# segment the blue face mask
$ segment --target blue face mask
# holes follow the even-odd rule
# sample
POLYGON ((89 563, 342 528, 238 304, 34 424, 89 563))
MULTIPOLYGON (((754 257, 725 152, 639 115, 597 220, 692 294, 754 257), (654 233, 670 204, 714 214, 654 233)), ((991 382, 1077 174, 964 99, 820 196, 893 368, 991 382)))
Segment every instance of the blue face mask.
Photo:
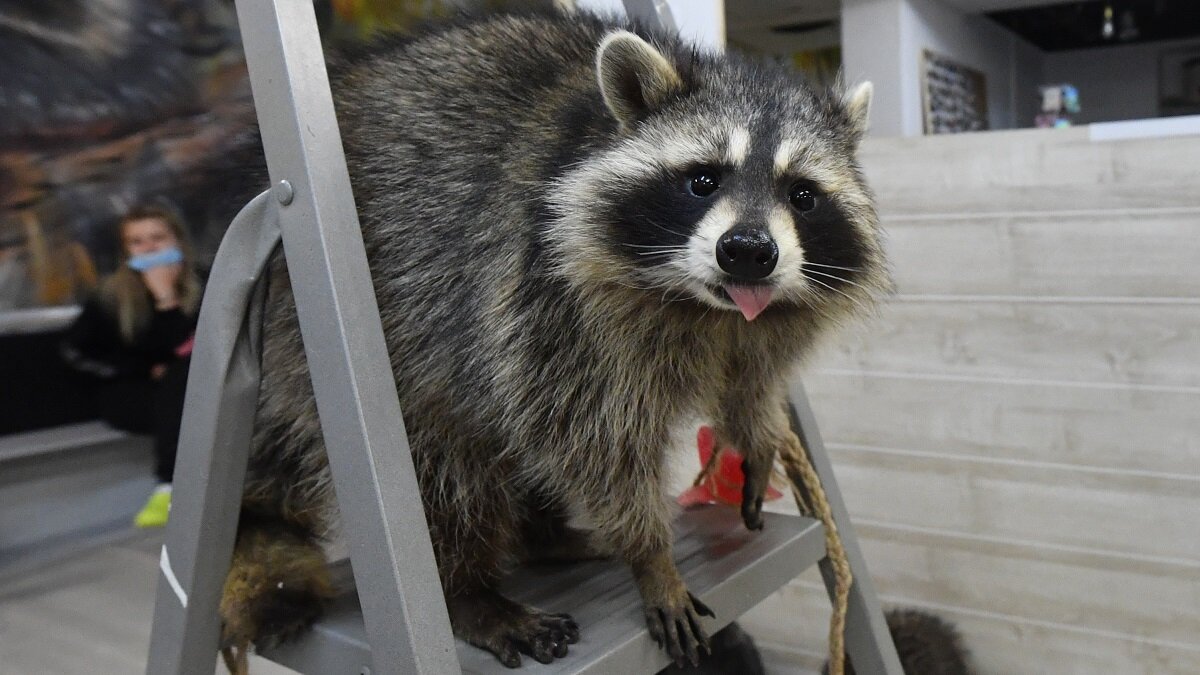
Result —
POLYGON ((172 247, 166 249, 131 257, 127 262, 128 266, 135 271, 142 272, 154 267, 179 263, 183 261, 183 255, 179 248, 172 247))

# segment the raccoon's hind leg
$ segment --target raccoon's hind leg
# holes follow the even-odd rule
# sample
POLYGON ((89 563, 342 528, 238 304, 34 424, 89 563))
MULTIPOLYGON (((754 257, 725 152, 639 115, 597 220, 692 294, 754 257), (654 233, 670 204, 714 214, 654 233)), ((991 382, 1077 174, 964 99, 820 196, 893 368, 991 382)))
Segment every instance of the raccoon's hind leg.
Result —
POLYGON ((523 527, 524 561, 535 563, 562 563, 602 559, 613 556, 613 552, 598 545, 591 532, 570 526, 566 510, 548 498, 537 497, 532 502, 523 527))
POLYGON ((221 645, 227 662, 244 666, 246 650, 252 643, 260 648, 290 639, 309 627, 321 614, 325 605, 334 595, 334 589, 318 536, 318 524, 303 518, 287 517, 284 513, 262 510, 251 504, 244 505, 230 570, 227 576, 219 609, 222 625, 221 645))
POLYGON ((456 490, 466 490, 461 500, 424 487, 427 512, 454 635, 473 645, 491 652, 508 668, 521 665, 521 654, 525 654, 544 664, 567 655, 568 645, 579 640, 579 627, 569 615, 546 612, 511 600, 497 591, 497 583, 522 553, 530 504, 502 478, 503 467, 492 472, 457 470, 456 490), (477 481, 467 482, 463 477, 477 476, 477 481))

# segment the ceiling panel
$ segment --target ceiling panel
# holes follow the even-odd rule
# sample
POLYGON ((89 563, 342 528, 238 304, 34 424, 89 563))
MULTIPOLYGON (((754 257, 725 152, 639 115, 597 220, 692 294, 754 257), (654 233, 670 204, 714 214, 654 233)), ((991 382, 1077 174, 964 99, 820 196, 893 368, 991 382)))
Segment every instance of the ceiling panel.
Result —
POLYGON ((840 0, 726 0, 726 24, 729 31, 737 31, 768 28, 798 24, 815 23, 838 19, 840 12, 840 0))
POLYGON ((978 13, 1020 8, 1058 4, 1062 4, 1064 0, 937 0, 944 4, 956 7, 969 13, 978 13))
POLYGON ((1058 51, 1200 37, 1200 3, 1195 0, 1091 0, 1071 2, 1045 7, 1003 11, 988 14, 991 18, 1043 50, 1058 51), (1110 6, 1113 11, 1106 35, 1105 9, 1110 6))

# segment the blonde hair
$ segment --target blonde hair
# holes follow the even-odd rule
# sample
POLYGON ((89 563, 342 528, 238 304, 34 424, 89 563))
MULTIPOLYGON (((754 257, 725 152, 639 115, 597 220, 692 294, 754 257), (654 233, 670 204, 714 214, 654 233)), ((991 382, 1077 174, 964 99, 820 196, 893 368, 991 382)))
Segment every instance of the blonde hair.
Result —
POLYGON ((139 332, 148 326, 153 310, 145 284, 140 273, 128 267, 129 254, 124 244, 124 230, 129 223, 140 220, 155 219, 165 223, 176 239, 183 257, 181 273, 176 283, 176 289, 180 310, 190 316, 195 315, 199 307, 201 296, 201 283, 195 268, 194 252, 187 232, 179 215, 172 209, 163 206, 147 205, 133 208, 120 220, 117 231, 120 242, 119 268, 106 278, 101 286, 101 298, 115 311, 121 336, 127 343, 132 343, 139 332))

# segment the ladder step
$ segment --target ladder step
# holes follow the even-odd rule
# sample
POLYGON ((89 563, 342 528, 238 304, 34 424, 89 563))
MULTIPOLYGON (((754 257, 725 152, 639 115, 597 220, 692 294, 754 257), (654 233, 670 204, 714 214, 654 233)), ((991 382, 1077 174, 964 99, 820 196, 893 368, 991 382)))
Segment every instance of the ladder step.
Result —
MULTIPOLYGON (((818 520, 764 512, 765 528, 759 532, 747 532, 736 509, 712 506, 690 509, 680 514, 675 523, 677 565, 690 590, 716 612, 717 618, 704 620, 711 634, 724 627, 825 556, 824 530, 818 520)), ((581 642, 571 645, 569 655, 546 666, 524 656, 522 668, 536 675, 566 673, 655 673, 670 663, 666 655, 650 638, 642 614, 642 603, 628 567, 615 561, 592 561, 570 565, 543 565, 522 567, 506 583, 503 590, 510 597, 548 611, 571 613, 580 626, 581 642)), ((300 672, 357 675, 374 672, 357 597, 351 591, 337 601, 329 614, 301 639, 263 652, 263 656, 300 672)), ((464 674, 513 673, 488 653, 457 640, 458 658, 464 674)))

